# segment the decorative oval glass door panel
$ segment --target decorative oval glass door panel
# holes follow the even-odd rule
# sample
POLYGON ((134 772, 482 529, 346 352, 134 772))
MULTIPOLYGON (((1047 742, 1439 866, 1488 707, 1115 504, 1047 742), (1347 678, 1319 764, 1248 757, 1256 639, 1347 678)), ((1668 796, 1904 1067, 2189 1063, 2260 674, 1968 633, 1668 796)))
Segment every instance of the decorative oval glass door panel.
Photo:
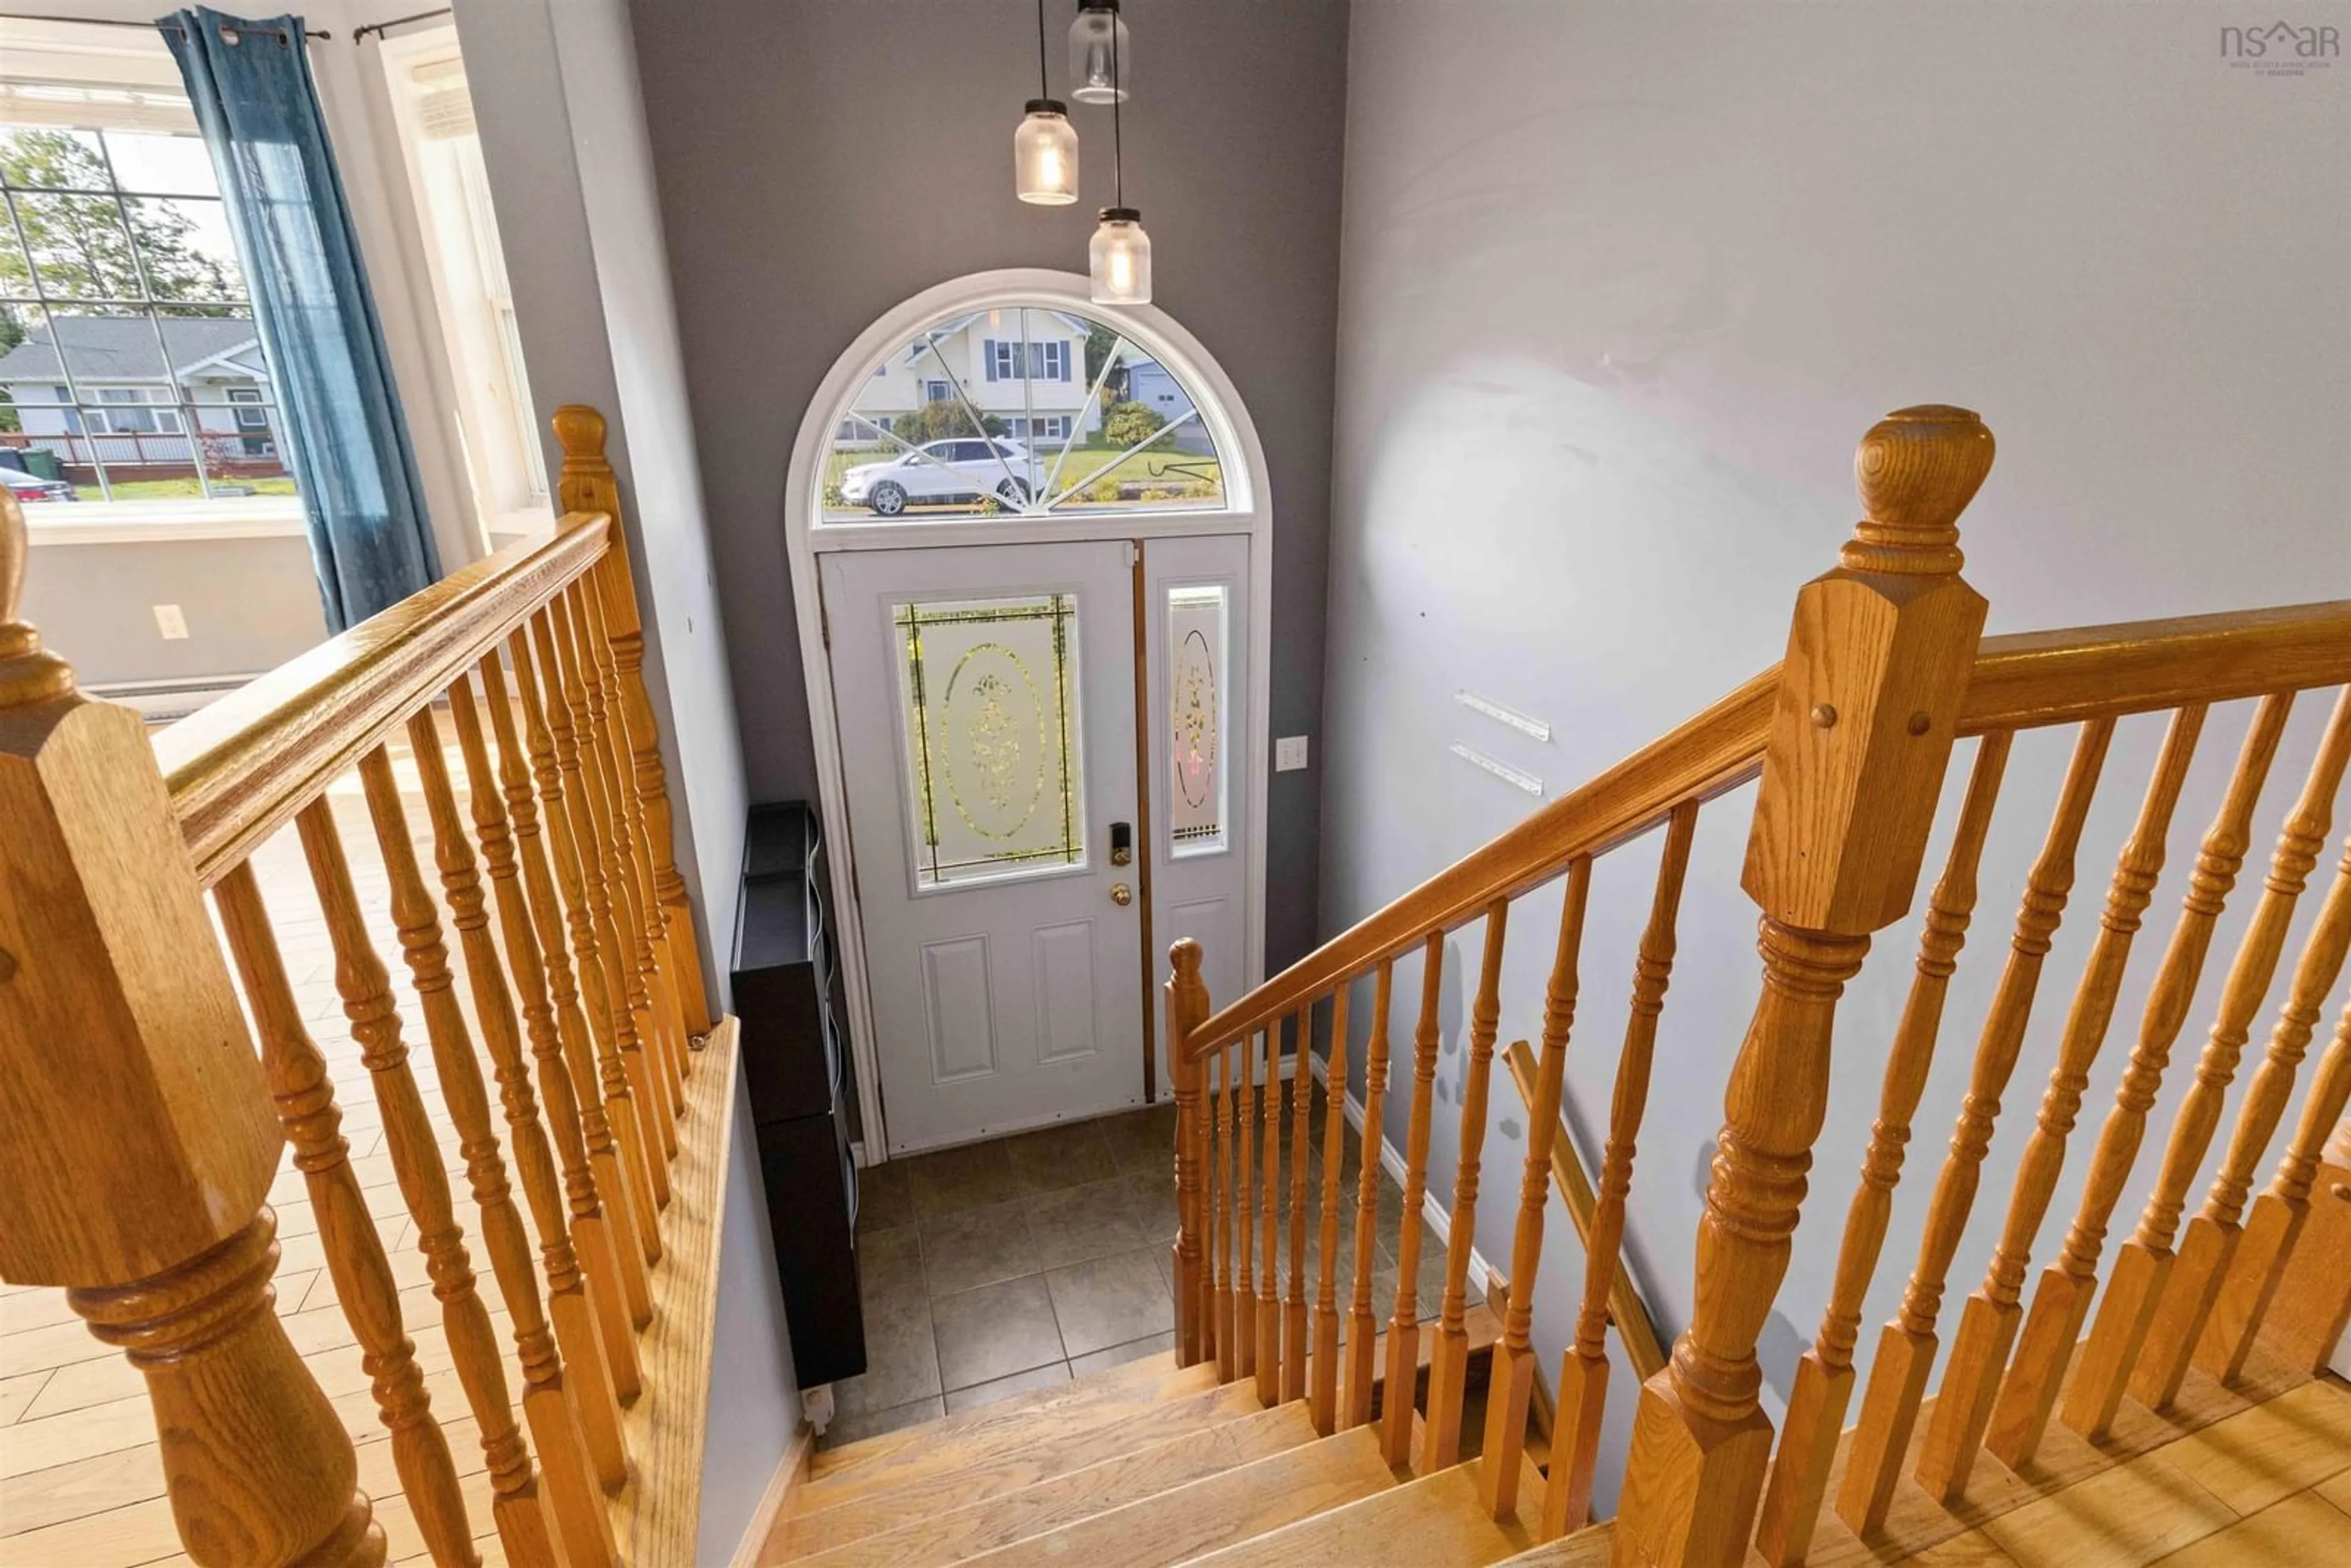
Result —
POLYGON ((1227 645, 1227 590, 1221 585, 1171 587, 1166 595, 1169 718, 1171 723, 1169 800, 1171 852, 1178 858, 1226 849, 1226 786, 1223 686, 1227 645))
POLYGON ((1086 865, 1077 657, 1077 598, 1070 592, 1002 599, 914 601, 893 604, 916 886, 920 890, 1086 865))

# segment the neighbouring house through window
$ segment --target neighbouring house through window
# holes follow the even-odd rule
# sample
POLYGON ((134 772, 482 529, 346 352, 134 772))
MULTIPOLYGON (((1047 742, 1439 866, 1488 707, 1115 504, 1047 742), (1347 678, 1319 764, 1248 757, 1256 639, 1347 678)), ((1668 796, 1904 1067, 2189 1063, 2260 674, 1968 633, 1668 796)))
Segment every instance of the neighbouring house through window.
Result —
POLYGON ((0 70, 0 465, 69 484, 78 501, 199 502, 234 497, 295 497, 279 436, 278 402, 210 160, 171 60, 157 43, 151 51, 75 57, 65 73, 38 47, 11 47, 0 70))

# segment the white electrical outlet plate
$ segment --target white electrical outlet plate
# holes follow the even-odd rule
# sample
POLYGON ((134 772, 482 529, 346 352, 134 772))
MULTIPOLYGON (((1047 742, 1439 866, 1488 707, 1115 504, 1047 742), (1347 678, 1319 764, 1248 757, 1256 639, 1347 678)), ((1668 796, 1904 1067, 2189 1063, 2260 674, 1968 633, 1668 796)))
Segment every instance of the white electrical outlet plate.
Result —
POLYGON ((1275 764, 1275 771, 1288 771, 1304 769, 1309 766, 1309 738, 1304 736, 1277 737, 1275 764))
POLYGON ((190 635, 186 622, 181 607, 176 604, 159 604, 152 607, 162 637, 167 640, 184 640, 190 635))

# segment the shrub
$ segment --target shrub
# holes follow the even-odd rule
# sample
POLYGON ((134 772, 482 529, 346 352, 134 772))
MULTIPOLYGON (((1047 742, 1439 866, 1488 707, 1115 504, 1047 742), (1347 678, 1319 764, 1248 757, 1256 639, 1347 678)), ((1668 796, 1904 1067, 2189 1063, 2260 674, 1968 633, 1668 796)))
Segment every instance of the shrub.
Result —
POLYGON ((1165 427, 1167 421, 1155 410, 1140 402, 1128 402, 1115 404, 1107 411, 1103 424, 1104 439, 1111 447, 1122 450, 1142 444, 1165 427))
POLYGON ((958 401, 928 402, 912 413, 894 417, 891 434, 910 444, 919 444, 928 441, 963 436, 1001 435, 1008 430, 1002 419, 987 417, 983 428, 977 427, 971 415, 958 401))

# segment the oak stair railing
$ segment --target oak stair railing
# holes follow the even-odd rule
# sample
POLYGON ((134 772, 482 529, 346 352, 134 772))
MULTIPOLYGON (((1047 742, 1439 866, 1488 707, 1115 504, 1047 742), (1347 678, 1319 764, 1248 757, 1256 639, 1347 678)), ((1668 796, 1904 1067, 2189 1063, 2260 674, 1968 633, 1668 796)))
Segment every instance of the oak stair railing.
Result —
POLYGON ((2291 1104, 2299 1065, 2351 944, 2351 848, 2331 879, 2205 1205, 2178 1225, 2331 819, 2351 747, 2351 695, 2338 693, 2233 964, 2144 1216, 2121 1250, 2068 1386, 2064 1375, 2099 1281, 2097 1260, 2298 694, 2351 681, 2351 601, 1984 639, 1985 601, 1961 579, 1957 520, 1991 467, 1993 438, 1972 413, 1931 405, 1897 412, 1867 434, 1855 464, 1865 515, 1834 570, 1800 591, 1784 662, 1217 1011, 1193 943, 1177 943, 1165 1001, 1177 1109, 1177 1356, 1254 1379, 1266 1402, 1303 1396, 1321 1431, 1377 1420, 1388 1460, 1428 1475, 1464 1452, 1465 1315, 1506 935, 1518 899, 1564 877, 1539 1043, 1510 1048, 1531 1113, 1500 1333, 1488 1376, 1479 1498, 1544 1541, 1589 1523, 1614 1320, 1644 1377, 1610 1549, 1616 1563, 1739 1564, 1753 1545, 1776 1568, 1803 1562, 1824 1504, 1865 1539, 1881 1530, 1931 1381, 1942 1297, 2074 877, 2077 849, 2118 718, 2168 712, 2169 727, 2112 883, 1982 1286, 1966 1301, 1913 1473, 1936 1503, 1958 1502, 1980 1456, 2026 1465, 2054 1408, 2083 1433, 2103 1435, 2126 1396, 2161 1410, 2190 1364, 2235 1377, 2276 1301, 2292 1301, 2295 1355, 2324 1359, 2351 1301, 2351 1270, 2313 1283, 2294 1271, 2321 1158, 2351 1092, 2351 1010, 2321 1060, 2275 1180, 2246 1213, 2252 1174, 2291 1104), (1664 1365, 1638 1362, 1639 1313, 1621 1259, 1635 1154, 1697 818, 1708 800, 1760 778, 1742 884, 1761 910, 1761 995, 1733 1062, 1698 1239, 1692 1312, 1664 1365), (1588 1220, 1583 1301, 1558 1375, 1544 1498, 1518 1499, 1536 1369, 1530 1329, 1594 861, 1652 831, 1663 835, 1588 1220), (1843 1443, 1861 1316, 1978 891, 1978 867, 2017 732, 2070 726, 2074 756, 2030 874, 1900 1312, 1884 1330, 1855 1429, 1843 1443), (1785 1273, 1827 1102, 1835 1005, 1878 932, 1909 914, 1955 741, 1976 737, 1954 835, 1928 900, 1907 1005, 1885 1051, 1881 1109, 1848 1207, 1826 1313, 1797 1367, 1778 1440, 1759 1400, 1758 1340, 1785 1273), (2025 1277, 2210 706, 2257 697, 2221 811, 2204 839, 2064 1249, 2025 1305, 2025 1277), (1447 934, 1479 926, 1441 1301, 1425 1329, 1417 1282, 1447 934), (1343 1093, 1356 1062, 1348 1011, 1358 982, 1370 986, 1350 1294, 1340 1303, 1343 1093), (1309 1052, 1319 1009, 1329 1042, 1319 1266, 1311 1312, 1303 1291, 1309 1052), (1407 1095, 1393 1304, 1374 1300, 1375 1200, 1388 1100, 1407 1095), (1392 968, 1417 952, 1421 990, 1391 1084, 1392 968), (1277 1294, 1282 1084, 1291 1096, 1288 1296, 1277 1294), (1423 1421, 1407 1397, 1374 1398, 1374 1344, 1384 1344, 1386 1390, 1410 1390, 1423 1349, 1429 1365, 1423 1421), (1298 1068, 1277 1075, 1286 1020, 1298 1068))
POLYGON ((149 739, 135 712, 89 699, 16 613, 27 539, 15 502, 0 498, 0 1279, 67 1288, 73 1311, 145 1375, 174 1523, 200 1564, 381 1563, 388 1547, 345 1426, 273 1311, 277 1221, 266 1199, 287 1148, 315 1212, 328 1277, 361 1352, 413 1531, 437 1563, 475 1564, 491 1533, 510 1563, 684 1563, 692 1553, 734 1042, 732 1022, 710 1018, 642 665, 643 639, 599 415, 578 406, 559 412, 564 514, 552 534, 501 549, 149 739), (290 821, 332 946, 334 980, 367 1082, 336 1082, 290 978, 271 901, 247 857, 290 821), (401 1203, 371 1207, 341 1128, 338 1095, 373 1094, 401 1203), (422 1360, 388 1244, 404 1217, 424 1260, 449 1365, 422 1360), (488 1475, 488 1518, 468 1507, 449 1411, 470 1416, 488 1475), (356 769, 371 842, 353 862, 330 792, 356 769), (371 930, 369 888, 380 861, 392 930, 371 930), (405 1009, 384 957, 396 948, 407 972, 405 1009), (471 1205, 451 1191, 454 1145, 471 1205))

